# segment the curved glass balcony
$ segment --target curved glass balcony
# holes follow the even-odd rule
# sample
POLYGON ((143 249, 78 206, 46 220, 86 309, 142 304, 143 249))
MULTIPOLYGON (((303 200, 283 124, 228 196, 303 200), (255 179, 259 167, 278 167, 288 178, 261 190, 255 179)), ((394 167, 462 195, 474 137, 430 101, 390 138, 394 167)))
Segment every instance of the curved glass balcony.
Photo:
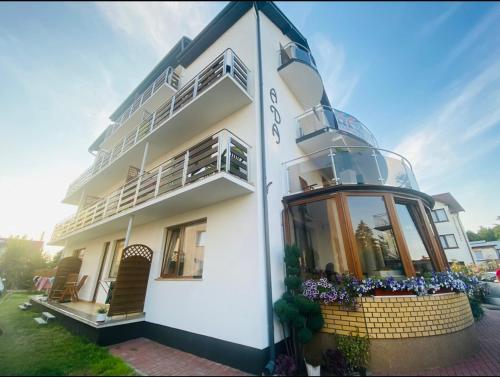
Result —
POLYGON ((369 146, 378 147, 377 140, 369 129, 354 116, 327 106, 319 105, 309 110, 297 118, 297 142, 301 147, 305 147, 306 152, 316 151, 325 147, 332 145, 332 141, 330 135, 323 136, 324 132, 338 131, 341 140, 346 145, 351 145, 358 141, 369 146), (323 143, 319 140, 310 140, 313 138, 324 138, 323 143))
POLYGON ((378 185, 419 190, 410 162, 399 154, 378 148, 354 146, 346 147, 330 147, 284 163, 285 169, 286 195, 287 195, 338 185, 378 185))
POLYGON ((302 104, 304 108, 310 108, 320 103, 323 93, 323 86, 322 81, 317 69, 315 61, 309 49, 295 42, 291 42, 286 45, 281 47, 279 52, 280 60, 278 71, 280 75, 294 94, 298 101, 302 104))

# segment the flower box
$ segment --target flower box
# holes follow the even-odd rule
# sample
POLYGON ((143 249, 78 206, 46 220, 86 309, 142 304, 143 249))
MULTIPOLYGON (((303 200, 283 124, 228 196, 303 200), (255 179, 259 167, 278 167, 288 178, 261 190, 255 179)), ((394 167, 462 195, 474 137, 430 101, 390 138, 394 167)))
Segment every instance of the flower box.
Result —
POLYGON ((453 293, 454 291, 452 289, 448 288, 441 288, 436 291, 435 290, 435 294, 446 293, 453 293))
POLYGON ((415 295, 415 293, 411 291, 405 290, 396 291, 388 290, 381 288, 375 288, 374 293, 375 296, 392 296, 411 295, 415 295))

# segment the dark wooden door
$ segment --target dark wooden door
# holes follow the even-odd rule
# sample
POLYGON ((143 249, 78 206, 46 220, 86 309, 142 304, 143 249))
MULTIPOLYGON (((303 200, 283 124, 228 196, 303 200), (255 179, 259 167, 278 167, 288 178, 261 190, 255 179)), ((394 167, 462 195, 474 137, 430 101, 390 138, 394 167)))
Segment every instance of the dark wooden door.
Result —
POLYGON ((147 245, 136 244, 128 246, 124 249, 120 263, 117 276, 112 293, 112 296, 108 313, 109 316, 143 312, 147 287, 153 252, 147 245))

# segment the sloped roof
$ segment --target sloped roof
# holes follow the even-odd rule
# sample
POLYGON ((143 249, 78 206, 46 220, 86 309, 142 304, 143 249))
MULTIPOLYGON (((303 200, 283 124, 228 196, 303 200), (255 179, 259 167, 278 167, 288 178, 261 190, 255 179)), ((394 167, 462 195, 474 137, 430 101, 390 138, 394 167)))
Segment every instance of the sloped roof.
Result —
POLYGON ((432 196, 435 200, 436 201, 446 204, 449 208, 452 213, 464 212, 465 210, 459 203, 451 194, 451 193, 447 192, 447 193, 438 194, 436 195, 432 195, 432 196))

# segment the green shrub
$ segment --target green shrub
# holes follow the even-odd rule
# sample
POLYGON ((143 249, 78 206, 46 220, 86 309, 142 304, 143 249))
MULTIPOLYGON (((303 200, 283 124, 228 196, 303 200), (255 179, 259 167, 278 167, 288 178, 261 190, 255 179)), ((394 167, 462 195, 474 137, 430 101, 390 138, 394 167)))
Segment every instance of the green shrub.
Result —
POLYGON ((351 367, 355 370, 361 370, 367 367, 368 363, 369 353, 369 349, 370 343, 368 337, 362 337, 358 335, 344 336, 346 335, 339 335, 335 335, 337 348, 342 354, 345 358, 351 367))

